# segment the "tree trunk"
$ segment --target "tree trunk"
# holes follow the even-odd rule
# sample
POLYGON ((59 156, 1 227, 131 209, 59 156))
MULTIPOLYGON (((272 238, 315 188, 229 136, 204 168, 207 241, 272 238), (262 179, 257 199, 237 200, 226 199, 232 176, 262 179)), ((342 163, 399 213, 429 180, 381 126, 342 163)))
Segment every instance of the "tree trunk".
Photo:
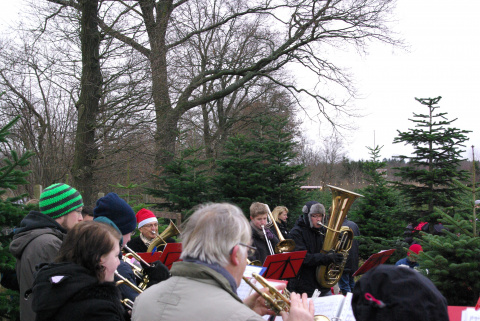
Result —
POLYGON ((98 13, 98 0, 79 0, 81 8, 81 31, 80 35, 82 55, 82 66, 81 91, 79 99, 77 103, 78 121, 75 144, 74 162, 72 170, 73 174, 73 184, 81 193, 84 199, 85 204, 92 204, 94 200, 93 195, 93 183, 94 163, 97 152, 97 148, 95 144, 95 139, 96 119, 99 108, 99 101, 101 97, 102 82, 102 78, 99 60, 100 32, 99 34, 97 19, 98 13))

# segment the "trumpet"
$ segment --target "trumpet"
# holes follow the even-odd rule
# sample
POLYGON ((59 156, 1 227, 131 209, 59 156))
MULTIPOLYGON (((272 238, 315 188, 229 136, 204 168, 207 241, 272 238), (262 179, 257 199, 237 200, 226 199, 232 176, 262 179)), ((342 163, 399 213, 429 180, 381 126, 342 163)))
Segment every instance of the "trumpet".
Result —
POLYGON ((294 241, 290 239, 285 239, 282 234, 276 223, 274 218, 267 204, 265 204, 268 212, 268 216, 278 235, 279 242, 275 247, 275 253, 279 254, 280 253, 290 252, 294 251, 295 247, 296 246, 294 241))
MULTIPOLYGON (((291 304, 289 291, 285 290, 285 294, 283 294, 276 288, 272 285, 264 278, 257 273, 252 273, 252 277, 260 284, 264 287, 268 289, 268 292, 264 292, 259 289, 246 277, 242 277, 245 282, 263 298, 265 299, 265 305, 270 309, 277 315, 279 315, 281 311, 289 312, 291 304)), ((330 319, 323 315, 315 315, 314 318, 315 321, 330 321, 330 319)))
POLYGON ((246 277, 242 277, 245 282, 254 290, 261 296, 265 299, 265 305, 270 309, 277 315, 282 311, 288 312, 290 309, 290 298, 284 295, 261 276, 257 273, 252 273, 252 277, 256 279, 262 286, 268 289, 268 293, 264 292, 259 289, 246 277))
POLYGON ((165 245, 167 244, 166 239, 180 234, 180 231, 173 222, 170 219, 170 223, 165 230, 154 239, 149 246, 147 250, 147 252, 151 252, 156 248, 160 246, 165 245))
POLYGON ((134 290, 140 294, 144 291, 141 289, 126 278, 121 275, 118 271, 115 271, 115 276, 117 276, 120 280, 116 282, 116 286, 118 286, 124 284, 130 287, 134 290))
POLYGON ((148 263, 135 252, 126 245, 125 244, 124 249, 128 251, 130 253, 125 253, 122 259, 125 262, 131 267, 134 274, 141 282, 138 286, 141 290, 145 290, 148 284, 149 280, 148 275, 145 274, 141 268, 134 264, 129 261, 129 258, 132 257, 136 259, 137 261, 142 262, 145 266, 149 267, 152 266, 148 263))
MULTIPOLYGON (((120 280, 116 282, 116 286, 118 286, 124 284, 130 287, 134 290, 140 294, 144 290, 138 287, 130 281, 121 275, 116 271, 114 273, 120 280)), ((120 300, 123 305, 132 311, 134 302, 131 300, 127 298, 120 300)))

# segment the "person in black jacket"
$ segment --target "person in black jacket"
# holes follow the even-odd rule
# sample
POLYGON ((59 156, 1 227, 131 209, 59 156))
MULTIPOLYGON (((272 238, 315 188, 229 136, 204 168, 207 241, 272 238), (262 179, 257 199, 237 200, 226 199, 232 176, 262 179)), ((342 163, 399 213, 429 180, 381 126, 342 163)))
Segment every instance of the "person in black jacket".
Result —
POLYGON ((251 261, 259 261, 263 264, 267 256, 274 254, 269 248, 268 244, 269 242, 274 252, 275 247, 279 241, 278 239, 271 231, 267 226, 267 222, 268 210, 266 205, 258 202, 253 202, 250 207, 250 225, 252 229, 252 244, 257 250, 253 256, 249 256, 248 259, 251 261))
POLYGON ((298 219, 294 227, 289 234, 296 244, 295 251, 299 251, 308 250, 298 274, 295 278, 289 280, 288 285, 288 289, 297 293, 306 293, 310 298, 317 288, 321 293, 321 296, 331 295, 331 289, 322 287, 316 280, 316 270, 318 266, 341 262, 343 255, 339 253, 321 253, 324 241, 326 229, 322 226, 325 213, 325 209, 323 205, 315 201, 308 201, 302 210, 303 214, 298 219))
POLYGON ((357 224, 345 218, 343 225, 348 227, 352 229, 354 237, 352 244, 352 246, 348 252, 348 255, 346 263, 344 267, 343 273, 338 283, 340 289, 342 294, 346 295, 347 292, 352 292, 355 284, 353 273, 358 269, 359 261, 359 249, 358 240, 354 238, 360 235, 360 231, 357 224))
MULTIPOLYGON (((130 249, 138 253, 147 252, 148 248, 158 235, 158 221, 154 213, 147 209, 140 209, 136 215, 136 219, 140 233, 138 237, 133 238, 126 244, 130 249)), ((175 240, 170 237, 165 240, 168 243, 175 243, 175 240)), ((157 251, 163 251, 164 245, 158 247, 157 251)))
MULTIPOLYGON (((283 206, 276 206, 272 212, 272 215, 275 221, 277 226, 281 233, 283 238, 286 239, 290 239, 289 230, 287 225, 288 211, 287 207, 283 206)), ((277 232, 274 226, 270 228, 273 233, 280 239, 280 237, 277 232)))
POLYGON ((120 233, 111 226, 103 223, 92 221, 78 223, 67 235, 61 247, 55 263, 44 264, 36 273, 32 290, 33 294, 32 308, 36 313, 36 321, 51 320, 67 320, 71 321, 82 320, 122 321, 128 319, 128 315, 121 302, 121 295, 114 282, 114 273, 120 262, 118 256, 120 249, 119 242, 121 238, 120 233))
MULTIPOLYGON (((113 226, 121 232, 122 236, 122 241, 121 248, 130 241, 131 235, 136 227, 136 222, 135 213, 129 204, 115 193, 109 193, 97 201, 94 210, 94 220, 103 222, 113 226)), ((169 270, 163 263, 157 261, 150 264, 150 267, 143 267, 143 274, 149 276, 148 287, 166 279, 169 277, 169 270)), ((118 273, 132 283, 138 285, 142 280, 137 279, 129 264, 121 260, 119 267, 117 269, 118 273)), ((138 292, 123 283, 119 288, 123 297, 132 301, 138 296, 138 292)))
POLYGON ((431 281, 420 273, 411 269, 392 265, 382 264, 373 268, 363 275, 354 287, 351 305, 356 321, 402 321, 407 320, 438 321, 449 321, 447 300, 444 297, 431 281))

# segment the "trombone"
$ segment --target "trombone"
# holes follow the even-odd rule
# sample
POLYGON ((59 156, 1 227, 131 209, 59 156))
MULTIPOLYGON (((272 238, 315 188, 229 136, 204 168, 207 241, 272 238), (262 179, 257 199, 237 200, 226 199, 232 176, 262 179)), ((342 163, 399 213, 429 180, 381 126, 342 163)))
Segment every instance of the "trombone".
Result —
MULTIPOLYGON (((280 253, 290 252, 294 251, 295 247, 296 246, 294 241, 290 239, 285 239, 282 234, 276 223, 267 203, 265 205, 267 209, 268 215, 267 217, 270 219, 272 225, 274 226, 276 231, 278 235, 279 242, 275 247, 275 253, 279 254, 280 253)), ((269 244, 269 249, 271 248, 271 244, 268 240, 266 244, 269 244)), ((271 250, 271 254, 274 254, 273 250, 271 250)), ((265 234, 265 229, 264 232, 265 234)))

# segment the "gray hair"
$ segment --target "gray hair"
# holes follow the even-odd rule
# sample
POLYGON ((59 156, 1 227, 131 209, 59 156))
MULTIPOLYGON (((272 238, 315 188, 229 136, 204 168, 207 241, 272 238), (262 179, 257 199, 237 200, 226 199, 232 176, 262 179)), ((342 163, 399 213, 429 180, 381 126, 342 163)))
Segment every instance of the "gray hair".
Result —
MULTIPOLYGON (((223 267, 228 265, 230 253, 234 246, 239 244, 240 242, 248 244, 251 240, 251 228, 241 209, 234 205, 226 203, 212 203, 199 206, 185 223, 181 234, 182 244, 182 250, 181 259, 189 257, 203 261, 212 264, 218 264, 223 267)), ((247 248, 242 246, 243 251, 246 255, 247 248)))

